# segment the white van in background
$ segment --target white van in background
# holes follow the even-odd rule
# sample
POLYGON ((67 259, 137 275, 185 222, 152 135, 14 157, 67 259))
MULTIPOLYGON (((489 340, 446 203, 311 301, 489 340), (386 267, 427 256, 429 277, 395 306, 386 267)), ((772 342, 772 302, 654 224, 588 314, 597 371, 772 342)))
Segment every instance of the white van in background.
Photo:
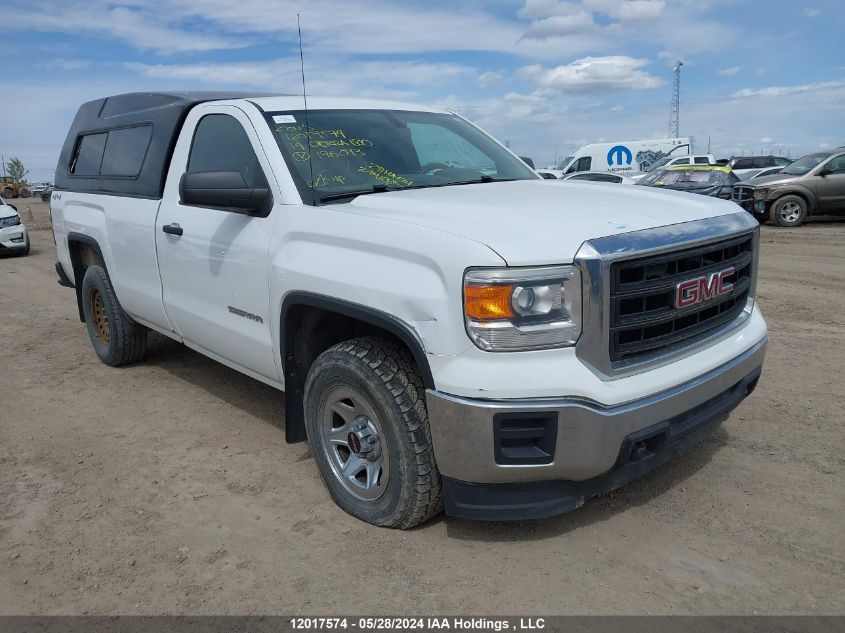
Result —
POLYGON ((692 154, 692 138, 672 138, 663 139, 588 144, 580 148, 571 156, 564 159, 561 168, 565 174, 583 171, 602 171, 629 172, 644 171, 651 164, 666 157, 692 154))

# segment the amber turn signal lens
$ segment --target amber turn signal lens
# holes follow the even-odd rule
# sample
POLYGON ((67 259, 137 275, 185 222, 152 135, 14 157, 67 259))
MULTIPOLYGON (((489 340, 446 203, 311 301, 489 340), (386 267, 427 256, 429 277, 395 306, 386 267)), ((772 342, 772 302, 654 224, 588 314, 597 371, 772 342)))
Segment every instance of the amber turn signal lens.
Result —
POLYGON ((465 285, 465 309, 467 317, 477 320, 502 319, 514 317, 514 313, 511 304, 511 297, 514 289, 514 285, 465 285))

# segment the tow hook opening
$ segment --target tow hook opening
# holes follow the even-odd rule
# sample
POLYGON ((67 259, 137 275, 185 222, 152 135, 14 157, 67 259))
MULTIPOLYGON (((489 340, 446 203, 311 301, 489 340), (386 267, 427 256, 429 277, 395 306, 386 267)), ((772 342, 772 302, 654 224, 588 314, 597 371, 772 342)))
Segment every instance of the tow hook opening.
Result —
POLYGON ((664 431, 650 437, 636 440, 632 445, 629 457, 627 462, 636 462, 650 457, 659 452, 666 439, 666 432, 664 431))

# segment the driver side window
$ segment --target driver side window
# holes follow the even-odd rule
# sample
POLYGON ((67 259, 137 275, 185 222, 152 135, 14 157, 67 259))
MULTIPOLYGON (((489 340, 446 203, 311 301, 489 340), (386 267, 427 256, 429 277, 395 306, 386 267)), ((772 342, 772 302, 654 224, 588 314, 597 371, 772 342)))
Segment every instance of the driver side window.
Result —
POLYGON ((267 182, 249 138, 238 120, 226 114, 210 114, 203 117, 197 125, 191 147, 187 168, 187 172, 228 171, 236 171, 241 173, 247 187, 267 187, 267 182))
POLYGON ((590 155, 585 157, 581 157, 577 162, 577 166, 575 171, 586 171, 590 170, 591 166, 591 159, 590 155))
POLYGON ((462 137, 439 125, 424 123, 408 123, 412 142, 421 167, 432 164, 442 164, 451 167, 472 169, 490 175, 495 175, 497 171, 494 161, 475 146, 462 137))
POLYGON ((834 174, 845 174, 845 155, 841 155, 831 160, 826 167, 827 173, 834 174))

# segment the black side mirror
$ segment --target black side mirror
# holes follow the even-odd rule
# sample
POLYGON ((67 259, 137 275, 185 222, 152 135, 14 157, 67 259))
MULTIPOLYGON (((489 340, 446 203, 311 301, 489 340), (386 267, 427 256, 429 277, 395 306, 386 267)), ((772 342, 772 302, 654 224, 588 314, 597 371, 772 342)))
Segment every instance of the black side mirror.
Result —
POLYGON ((520 156, 520 159, 526 164, 533 169, 535 168, 535 165, 532 159, 528 157, 520 156))
POLYGON ((182 175, 179 186, 180 200, 182 204, 220 208, 239 213, 260 215, 268 212, 272 197, 268 187, 248 187, 242 174, 237 171, 206 171, 204 172, 187 172, 182 175))

